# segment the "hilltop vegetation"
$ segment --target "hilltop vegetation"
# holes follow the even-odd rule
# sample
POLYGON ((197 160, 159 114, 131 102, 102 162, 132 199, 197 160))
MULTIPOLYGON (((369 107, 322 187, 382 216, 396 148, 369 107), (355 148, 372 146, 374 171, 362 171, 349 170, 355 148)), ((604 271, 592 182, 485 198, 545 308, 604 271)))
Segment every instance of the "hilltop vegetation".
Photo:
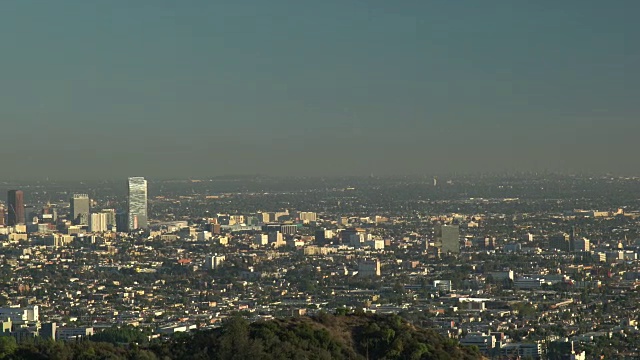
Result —
POLYGON ((218 359, 222 360, 233 359, 476 359, 481 358, 476 349, 460 347, 456 341, 444 338, 431 330, 414 327, 397 316, 363 315, 336 315, 322 314, 315 317, 305 317, 249 323, 241 317, 235 317, 228 320, 221 328, 178 335, 166 342, 128 346, 92 341, 85 341, 74 343, 45 342, 15 346, 9 345, 4 352, 0 352, 0 358, 13 359, 218 359))
POLYGON ((478 353, 470 349, 462 349, 456 341, 445 339, 433 331, 414 327, 397 316, 353 315, 344 315, 338 316, 323 314, 313 318, 306 317, 260 322, 249 324, 242 318, 231 319, 222 329, 186 336, 152 348, 157 355, 185 359, 357 359, 475 359, 480 357, 478 353))

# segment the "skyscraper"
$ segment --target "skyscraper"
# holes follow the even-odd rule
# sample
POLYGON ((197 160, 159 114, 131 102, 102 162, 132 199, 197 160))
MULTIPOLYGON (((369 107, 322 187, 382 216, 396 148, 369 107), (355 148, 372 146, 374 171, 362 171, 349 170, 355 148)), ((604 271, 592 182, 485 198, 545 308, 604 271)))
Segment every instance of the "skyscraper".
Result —
MULTIPOLYGON (((112 226, 112 227, 116 226, 116 210, 114 209, 102 209, 101 212, 102 213, 106 214, 106 220, 107 226, 112 226)), ((126 230, 126 227, 122 228, 126 230)))
POLYGON ((90 204, 90 200, 88 194, 74 194, 70 201, 70 209, 72 220, 74 223, 82 225, 89 225, 90 204))
POLYGON ((10 226, 14 226, 18 224, 26 224, 25 213, 24 200, 24 196, 23 191, 19 190, 9 190, 8 193, 8 198, 7 205, 8 209, 7 224, 10 226))
POLYGON ((4 226, 5 224, 5 209, 1 204, 0 206, 0 226, 4 226))
POLYGON ((130 177, 128 180, 128 230, 131 231, 137 229, 145 229, 148 227, 147 212, 147 181, 142 177, 130 177))
POLYGON ((106 232, 108 227, 107 226, 107 213, 94 213, 90 215, 90 224, 89 222, 91 232, 106 232))

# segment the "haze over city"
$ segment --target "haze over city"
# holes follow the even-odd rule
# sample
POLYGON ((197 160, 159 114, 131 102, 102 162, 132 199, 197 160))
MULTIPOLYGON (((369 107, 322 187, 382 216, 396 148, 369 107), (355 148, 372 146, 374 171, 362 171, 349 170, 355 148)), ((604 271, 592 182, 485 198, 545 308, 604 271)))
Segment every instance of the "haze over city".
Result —
POLYGON ((0 360, 63 359, 261 360, 282 359, 567 360, 640 359, 640 158, 636 153, 640 123, 640 22, 640 2, 628 0, 509 1, 505 0, 181 0, 4 0, 0 8, 0 360))
POLYGON ((640 5, 637 1, 571 1, 553 2, 467 1, 256 1, 117 1, 99 2, 65 1, 7 1, 0 6, 0 40, 4 45, 0 91, 2 177, 12 179, 115 179, 135 175, 163 178, 209 176, 231 174, 300 175, 375 175, 462 172, 530 171, 639 173, 640 159, 633 152, 639 127, 638 112, 640 45, 635 41, 640 28, 636 18, 640 5))

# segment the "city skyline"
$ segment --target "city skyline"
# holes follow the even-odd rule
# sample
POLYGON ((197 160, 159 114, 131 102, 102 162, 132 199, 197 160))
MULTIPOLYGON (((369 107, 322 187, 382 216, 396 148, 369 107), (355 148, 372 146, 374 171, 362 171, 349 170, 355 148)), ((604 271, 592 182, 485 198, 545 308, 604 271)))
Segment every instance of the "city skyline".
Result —
POLYGON ((635 153, 640 125, 640 29, 638 0, 567 0, 563 1, 287 0, 108 0, 10 0, 0 3, 1 82, 0 105, 0 359, 433 359, 512 359, 559 360, 640 359, 640 158, 635 153))
MULTIPOLYGON (((84 340, 82 351, 117 334, 141 336, 137 351, 156 351, 176 333, 197 337, 198 331, 220 331, 238 313, 254 326, 268 322, 279 324, 294 316, 296 323, 327 320, 344 312, 377 322, 388 319, 425 327, 434 332, 427 344, 446 338, 448 346, 475 346, 469 358, 515 354, 536 359, 573 355, 580 360, 638 355, 638 323, 634 303, 638 301, 640 238, 640 179, 624 177, 554 176, 488 176, 442 178, 434 185, 432 179, 378 178, 290 181, 249 178, 224 181, 153 181, 152 205, 148 209, 149 226, 137 223, 146 199, 146 178, 134 177, 114 183, 37 184, 9 192, 7 202, 26 211, 26 222, 0 227, 4 285, 0 291, 4 343, 15 343, 12 354, 24 359, 56 340, 55 352, 84 340), (134 225, 129 226, 122 210, 130 207, 134 225), (81 218, 90 211, 88 224, 72 220, 81 218)), ((407 336, 394 334, 375 353, 382 354, 407 336)), ((375 352, 361 346, 362 359, 375 352)), ((206 342, 208 349, 224 349, 222 345, 206 342)), ((127 345, 113 345, 120 355, 127 345)))
MULTIPOLYGON (((35 225, 38 231, 50 232, 56 228, 52 226, 59 220, 58 213, 62 211, 64 220, 68 221, 65 225, 75 229, 83 229, 98 233, 116 230, 116 225, 120 220, 119 230, 124 231, 147 230, 149 226, 149 219, 147 213, 147 180, 143 177, 129 177, 127 185, 127 195, 123 206, 118 209, 101 206, 97 209, 92 208, 92 200, 87 193, 72 192, 71 196, 66 198, 67 202, 59 200, 52 203, 50 196, 44 203, 38 190, 30 194, 35 197, 30 203, 25 202, 25 191, 18 189, 8 190, 6 200, 0 200, 0 232, 7 227, 20 230, 22 226, 33 231, 35 225)), ((69 193, 65 191, 65 195, 69 193)))

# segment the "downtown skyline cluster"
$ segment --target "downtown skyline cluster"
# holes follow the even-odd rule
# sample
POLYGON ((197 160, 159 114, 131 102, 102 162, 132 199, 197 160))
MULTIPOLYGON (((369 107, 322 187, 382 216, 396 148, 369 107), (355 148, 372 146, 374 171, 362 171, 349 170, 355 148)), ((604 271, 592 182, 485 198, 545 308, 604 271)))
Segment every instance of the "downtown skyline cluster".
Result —
POLYGON ((129 177, 127 181, 127 209, 92 209, 92 201, 88 194, 74 193, 69 200, 68 214, 62 217, 68 221, 61 223, 57 222, 59 210, 49 204, 47 204, 38 211, 34 211, 27 216, 25 208, 25 195, 23 190, 8 190, 7 195, 7 200, 5 205, 0 204, 0 226, 15 227, 20 225, 52 230, 59 230, 61 226, 68 228, 72 226, 83 227, 92 232, 114 231, 118 228, 122 231, 146 230, 149 226, 147 213, 148 209, 147 180, 143 177, 129 177))

